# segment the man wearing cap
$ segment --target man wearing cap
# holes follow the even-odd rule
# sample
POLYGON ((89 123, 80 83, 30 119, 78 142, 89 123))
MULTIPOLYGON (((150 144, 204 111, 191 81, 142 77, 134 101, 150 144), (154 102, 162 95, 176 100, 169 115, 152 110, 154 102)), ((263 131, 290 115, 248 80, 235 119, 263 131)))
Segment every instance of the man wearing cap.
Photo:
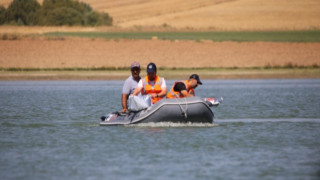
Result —
POLYGON ((196 74, 192 74, 189 78, 189 80, 183 81, 179 81, 174 83, 174 84, 170 90, 166 97, 167 99, 178 98, 191 97, 195 96, 195 94, 194 90, 198 85, 198 84, 202 85, 202 83, 200 80, 199 76, 196 74))
POLYGON ((122 95, 122 112, 126 112, 128 110, 127 107, 127 100, 130 94, 132 94, 136 88, 141 78, 140 75, 140 65, 139 63, 134 61, 134 62, 131 63, 131 76, 128 77, 125 81, 124 86, 123 84, 122 95))
POLYGON ((166 85, 164 78, 160 77, 156 75, 157 71, 157 68, 155 64, 151 62, 151 63, 148 64, 147 69, 147 76, 146 76, 139 81, 138 85, 133 94, 134 95, 138 95, 141 91, 141 94, 148 94, 151 96, 152 102, 153 104, 160 100, 165 96, 167 92, 166 85))

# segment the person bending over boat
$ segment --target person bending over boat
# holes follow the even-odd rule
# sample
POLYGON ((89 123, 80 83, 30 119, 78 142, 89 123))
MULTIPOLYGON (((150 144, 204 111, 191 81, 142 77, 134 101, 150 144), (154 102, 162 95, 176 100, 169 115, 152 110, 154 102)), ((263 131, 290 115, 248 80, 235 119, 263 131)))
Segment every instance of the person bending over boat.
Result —
POLYGON ((198 85, 198 84, 202 85, 202 83, 200 80, 199 76, 196 74, 192 74, 189 78, 189 80, 175 82, 174 84, 168 93, 166 97, 167 99, 178 98, 191 97, 195 96, 195 94, 194 90, 198 85))
POLYGON ((139 93, 144 94, 148 94, 150 95, 152 100, 152 104, 156 103, 157 102, 163 98, 165 96, 166 96, 167 91, 166 86, 165 79, 156 75, 157 73, 157 68, 155 64, 151 62, 151 63, 148 64, 147 69, 147 76, 146 76, 140 80, 137 87, 133 93, 132 95, 138 95, 139 93))
POLYGON ((137 62, 135 61, 131 63, 131 76, 128 77, 125 81, 124 86, 123 84, 122 95, 122 99, 121 97, 122 105, 122 112, 124 112, 128 111, 127 101, 130 94, 132 94, 136 88, 141 78, 140 75, 140 64, 137 62))

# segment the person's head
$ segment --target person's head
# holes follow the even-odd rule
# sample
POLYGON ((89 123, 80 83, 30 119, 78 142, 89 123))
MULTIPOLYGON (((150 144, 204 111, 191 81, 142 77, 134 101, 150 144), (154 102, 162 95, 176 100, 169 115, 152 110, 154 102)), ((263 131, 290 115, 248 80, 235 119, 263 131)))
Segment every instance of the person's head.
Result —
POLYGON ((141 68, 140 70, 140 64, 137 62, 135 61, 131 63, 131 71, 133 78, 139 78, 141 68))
POLYGON ((157 68, 155 64, 151 62, 151 63, 148 64, 147 69, 147 75, 149 79, 150 80, 154 80, 156 76, 157 70, 157 68))
POLYGON ((201 83, 199 76, 197 74, 193 74, 189 77, 189 81, 190 85, 192 88, 196 88, 198 85, 198 84, 202 85, 202 81, 201 83))

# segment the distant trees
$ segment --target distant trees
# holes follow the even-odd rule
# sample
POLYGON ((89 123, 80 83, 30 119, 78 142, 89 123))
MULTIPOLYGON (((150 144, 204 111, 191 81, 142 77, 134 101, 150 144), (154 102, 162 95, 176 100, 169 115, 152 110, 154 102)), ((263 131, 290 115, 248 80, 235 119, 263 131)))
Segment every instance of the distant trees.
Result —
POLYGON ((41 7, 39 3, 35 0, 14 0, 9 6, 5 13, 5 17, 6 23, 12 24, 23 25, 34 25, 34 21, 35 22, 37 17, 37 13, 40 9, 41 7))
POLYGON ((4 24, 21 25, 33 25, 56 26, 67 25, 71 26, 75 25, 90 26, 97 26, 104 25, 111 26, 113 20, 108 13, 100 13, 93 10, 88 4, 74 0, 44 0, 42 6, 35 0, 14 0, 9 6, 6 10, 2 5, 0 8, 0 25, 4 24))
POLYGON ((82 14, 78 11, 72 8, 64 7, 60 7, 62 8, 57 8, 49 12, 45 20, 42 20, 43 25, 52 25, 56 26, 67 25, 73 26, 71 25, 82 25, 82 14))
POLYGON ((0 6, 0 25, 4 24, 6 21, 5 16, 6 12, 6 8, 5 10, 4 6, 0 6))

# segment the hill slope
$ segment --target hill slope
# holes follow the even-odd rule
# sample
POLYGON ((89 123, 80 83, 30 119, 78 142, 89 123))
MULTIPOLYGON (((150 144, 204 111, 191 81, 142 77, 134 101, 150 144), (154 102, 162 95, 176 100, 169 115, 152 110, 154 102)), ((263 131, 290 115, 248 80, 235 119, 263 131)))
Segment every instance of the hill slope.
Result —
MULTIPOLYGON (((170 26, 178 28, 186 28, 224 30, 288 30, 311 29, 320 29, 320 0, 267 0, 269 1, 261 0, 193 0, 125 0, 118 1, 112 0, 80 0, 91 5, 95 10, 107 12, 114 18, 114 25, 122 27, 145 26, 170 26)), ((7 6, 13 0, 1 0, 0 5, 7 6)))
POLYGON ((88 3, 94 8, 101 11, 109 12, 114 18, 115 24, 122 27, 141 26, 161 26, 165 24, 173 27, 186 28, 184 27, 224 30, 281 30, 288 29, 292 30, 301 29, 320 29, 320 0, 292 0, 288 1, 284 0, 271 0, 267 1, 261 0, 176 0, 123 0, 119 1, 107 0, 82 0, 88 3))

